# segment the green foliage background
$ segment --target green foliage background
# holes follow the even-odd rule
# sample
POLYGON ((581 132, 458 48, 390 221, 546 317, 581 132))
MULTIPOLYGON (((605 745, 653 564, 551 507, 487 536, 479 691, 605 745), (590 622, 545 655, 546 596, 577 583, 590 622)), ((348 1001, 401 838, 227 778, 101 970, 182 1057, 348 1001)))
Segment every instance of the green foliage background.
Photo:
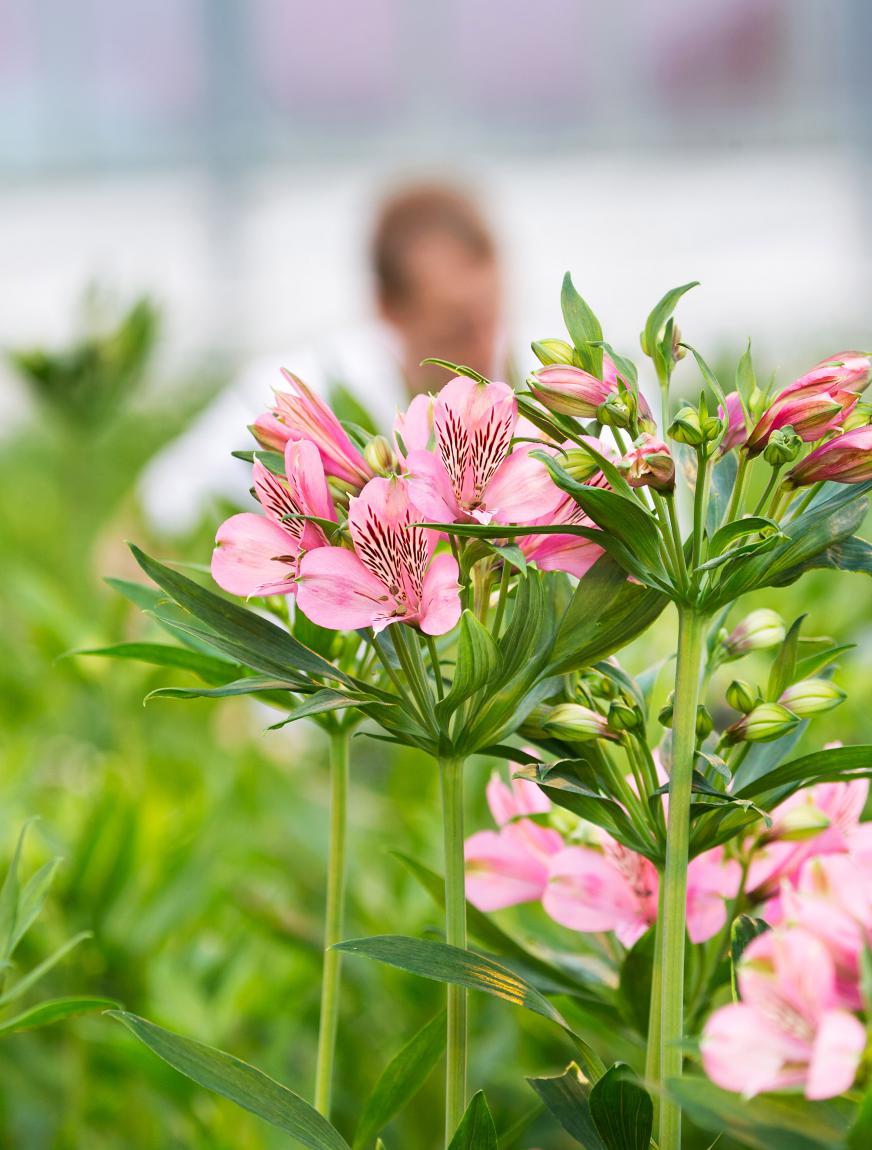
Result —
MULTIPOLYGON (((206 563, 220 510, 185 541, 154 538, 136 503, 136 482, 146 462, 189 423, 227 376, 218 371, 144 391, 115 346, 115 358, 80 352, 54 368, 39 356, 20 361, 24 371, 38 364, 33 414, 0 438, 0 863, 6 865, 24 818, 39 815, 25 851, 25 873, 58 853, 65 859, 45 913, 15 958, 30 967, 80 929, 94 932, 46 979, 42 993, 95 993, 119 1000, 124 1008, 234 1053, 308 1097, 313 1075, 319 987, 320 927, 327 820, 326 747, 318 731, 306 724, 264 735, 273 714, 248 700, 141 703, 151 688, 190 681, 183 673, 95 658, 63 657, 74 649, 155 635, 157 627, 101 582, 104 574, 139 579, 122 540, 133 537, 156 556, 206 563), (64 401, 71 377, 77 380, 75 402, 64 401)), ((264 1150, 289 1144, 286 1137, 176 1075, 109 1018, 90 1016, 24 1035, 0 1038, 0 1147, 74 1150, 264 1150)), ((398 849, 440 870, 437 778, 427 759, 359 736, 353 746, 349 936, 389 933, 435 936, 439 916, 433 903, 390 852, 398 849)), ((390 1057, 442 1006, 442 988, 351 956, 346 961, 335 1122, 349 1136, 367 1094, 390 1057)), ((850 701, 812 725, 810 747, 829 740, 872 741, 867 685, 872 651, 872 584, 862 577, 814 573, 802 585, 748 598, 744 606, 774 605, 788 619, 807 611, 806 633, 859 643, 838 674, 850 701)), ((560 1073, 573 1053, 546 1022, 480 996, 473 998, 473 1084, 485 1087, 500 1130, 536 1104, 522 1076, 560 1073)), ((389 1146, 429 1150, 442 1123, 439 1070, 392 1129, 389 1146)), ((510 931, 536 934, 570 950, 582 941, 549 921, 537 907, 502 914, 510 931)), ((630 653, 626 662, 636 671, 671 649, 675 622, 668 612, 630 653)), ((481 760, 468 775, 468 828, 488 826, 483 787, 491 765, 481 760)), ((514 1145, 559 1150, 572 1144, 542 1118, 514 1145)), ((149 340, 139 329, 131 335, 131 356, 144 355, 149 340)), ((739 668, 724 668, 717 681, 723 687, 739 668)), ((611 1056, 633 1059, 639 1052, 610 1048, 611 1056)), ((609 1045, 586 1024, 595 1046, 609 1045)))

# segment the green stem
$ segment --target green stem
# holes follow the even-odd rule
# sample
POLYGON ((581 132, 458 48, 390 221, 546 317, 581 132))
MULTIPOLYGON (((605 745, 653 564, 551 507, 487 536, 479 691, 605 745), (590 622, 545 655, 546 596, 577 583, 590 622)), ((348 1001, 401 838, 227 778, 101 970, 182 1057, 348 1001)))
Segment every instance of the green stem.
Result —
POLYGON ((495 640, 498 639, 506 606, 508 590, 511 576, 511 565, 503 559, 503 564, 500 579, 496 610, 491 632, 495 640))
MULTIPOLYGON (((446 939, 449 945, 466 949, 466 908, 464 862, 463 807, 463 759, 450 757, 439 759, 442 800, 445 878, 445 913, 446 939)), ((467 1045, 467 991, 460 986, 448 985, 447 990, 447 1050, 445 1104, 445 1145, 448 1146, 464 1113, 466 1105, 467 1045)))
POLYGON ((710 462, 704 450, 700 449, 697 453, 698 462, 697 473, 697 478, 694 491, 694 527, 692 545, 692 566, 695 570, 702 560, 705 537, 705 518, 707 509, 710 478, 710 462))
POLYGON ((760 499, 753 512, 753 516, 758 516, 762 513, 763 509, 776 487, 781 466, 773 467, 769 481, 760 499))
POLYGON ((329 759, 331 780, 330 825, 324 940, 324 952, 314 1105, 326 1118, 330 1116, 332 1087, 340 998, 341 966, 341 952, 331 948, 343 938, 345 907, 349 738, 348 729, 331 730, 329 759))
MULTIPOLYGON (((654 929, 655 933, 653 950, 654 960, 653 964, 646 1054, 645 1073, 646 1081, 650 1086, 660 1082, 660 1042, 662 999, 662 966, 660 960, 663 932, 662 928, 664 883, 662 873, 659 873, 658 914, 654 929)), ((654 1090, 651 1097, 655 1108, 655 1121, 659 1110, 660 1101, 658 1092, 654 1090)))
POLYGON ((444 688, 442 680, 441 667, 436 642, 433 636, 426 634, 425 639, 428 650, 436 688, 437 699, 442 700, 444 696, 444 688))
MULTIPOLYGON (((660 1079, 664 1082, 681 1076, 683 1065, 685 952, 687 872, 689 851, 692 772, 696 745, 696 721, 705 618, 694 608, 679 606, 679 633, 673 718, 672 764, 670 778, 666 860, 663 878, 662 943, 658 957, 662 993, 660 1079)), ((681 1110, 676 1103, 664 1096, 660 1117, 660 1150, 681 1150, 681 1110)))
POLYGON ((665 498, 675 550, 681 589, 686 590, 688 586, 688 573, 681 533, 676 511, 674 495, 670 494, 665 498))
POLYGON ((739 461, 733 491, 724 521, 728 523, 740 517, 745 480, 749 464, 749 457, 746 451, 740 449, 739 461))

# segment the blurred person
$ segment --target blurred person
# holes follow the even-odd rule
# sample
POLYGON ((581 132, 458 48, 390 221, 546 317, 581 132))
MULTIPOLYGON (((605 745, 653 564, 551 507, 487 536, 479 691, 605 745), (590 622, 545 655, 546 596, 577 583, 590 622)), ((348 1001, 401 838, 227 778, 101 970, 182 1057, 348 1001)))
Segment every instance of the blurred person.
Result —
POLYGON ((280 368, 286 367, 334 404, 341 416, 370 423, 373 430, 390 431, 396 411, 417 393, 438 389, 447 379, 444 369, 420 363, 430 355, 471 367, 490 377, 512 377, 506 349, 502 273, 495 237, 478 204, 467 193, 436 183, 406 187, 387 196, 378 207, 369 245, 376 321, 363 329, 348 328, 322 346, 262 357, 247 367, 182 436, 152 462, 142 478, 141 494, 145 512, 158 530, 176 534, 193 528, 215 499, 242 505, 248 486, 248 469, 230 453, 249 444, 240 441, 239 430, 268 408, 272 389, 282 386, 280 368))

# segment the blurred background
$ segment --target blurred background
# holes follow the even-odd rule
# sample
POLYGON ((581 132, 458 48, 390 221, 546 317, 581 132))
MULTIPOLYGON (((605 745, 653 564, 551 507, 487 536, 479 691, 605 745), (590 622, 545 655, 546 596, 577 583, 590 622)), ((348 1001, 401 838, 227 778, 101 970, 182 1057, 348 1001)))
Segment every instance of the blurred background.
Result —
MULTIPOLYGON (((0 856, 8 858, 23 819, 39 814, 24 860, 30 870, 57 853, 65 859, 44 917, 18 957, 31 966, 79 929, 94 932, 45 982, 51 992, 99 991, 172 1028, 232 1050, 307 1095, 312 1074, 327 796, 322 744, 316 731, 263 735, 270 715, 237 701, 140 704, 152 687, 186 679, 173 672, 63 656, 72 650, 150 634, 151 623, 100 581, 104 575, 134 577, 122 540, 133 537, 155 555, 206 563, 219 514, 247 497, 245 467, 219 473, 213 456, 248 443, 244 427, 263 407, 282 364, 320 381, 345 376, 358 402, 382 408, 399 359, 370 240, 385 198, 410 183, 441 181, 474 196, 492 238, 501 280, 499 357, 527 370, 530 339, 562 335, 558 287, 568 268, 619 352, 634 355, 645 314, 668 286, 701 279, 678 311, 683 333, 729 378, 749 336, 760 377, 787 380, 836 349, 869 346, 872 245, 869 203, 872 9, 860 0, 610 0, 541 0, 534 8, 517 0, 324 0, 316 5, 298 0, 0 0, 0 609, 0 856)), ((179 1079, 99 1016, 25 1036, 0 1037, 0 1148, 270 1148, 286 1142, 261 1124, 179 1079)), ((438 867, 435 779, 426 764, 356 739, 349 933, 422 932, 436 921, 434 908, 387 851, 397 847, 438 867)), ((337 1116, 346 1131, 384 1062, 438 1008, 438 988, 349 960, 337 1116)), ((813 738, 871 739, 872 723, 862 697, 871 651, 872 596, 860 576, 821 577, 777 597, 787 617, 810 611, 806 631, 860 644, 838 676, 853 700, 815 725, 813 738)), ((530 1105, 517 1070, 560 1070, 570 1053, 542 1026, 495 1003, 476 1003, 476 1080, 485 1084, 504 1128, 530 1105)), ((438 1113, 438 1073, 394 1132, 393 1147, 425 1150, 438 1113)), ((660 657, 673 638, 668 616, 628 656, 634 670, 660 657)), ((469 773, 469 827, 484 826, 484 762, 469 773)), ((558 1150, 561 1136, 544 1123, 517 1145, 558 1150)), ((550 930, 541 914, 505 914, 513 929, 550 930)))

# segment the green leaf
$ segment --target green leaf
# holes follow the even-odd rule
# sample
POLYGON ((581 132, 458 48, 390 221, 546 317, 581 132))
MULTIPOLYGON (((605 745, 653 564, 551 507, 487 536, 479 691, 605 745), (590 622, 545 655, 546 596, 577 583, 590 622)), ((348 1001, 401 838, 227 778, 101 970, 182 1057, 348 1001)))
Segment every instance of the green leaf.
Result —
POLYGON ((618 354, 609 343, 600 340, 598 345, 608 354, 617 369, 618 374, 633 392, 637 392, 638 374, 635 364, 630 360, 618 354))
POLYGON ((856 1116, 848 1133, 846 1144, 846 1150, 868 1150, 872 1143, 872 1090, 867 1090, 858 1108, 856 1116))
POLYGON ((145 642, 125 642, 104 647, 74 650, 71 654, 135 660, 157 666, 177 668, 194 672, 207 682, 215 684, 226 681, 229 676, 242 669, 238 664, 188 648, 165 644, 145 642))
POLYGON ((61 858, 55 858, 42 866, 27 882, 20 891, 16 915, 15 928, 12 935, 10 953, 14 950, 41 912, 55 874, 61 862, 61 858))
POLYGON ((464 365, 458 365, 448 360, 436 357, 429 357, 421 360, 421 366, 429 365, 433 365, 441 367, 447 370, 456 376, 463 376, 469 378, 478 383, 485 384, 489 382, 487 378, 474 369, 464 365))
POLYGON ((772 665, 766 692, 766 700, 777 701, 787 686, 794 682, 799 647, 800 631, 806 615, 801 615, 793 622, 779 651, 772 665))
POLYGON ((855 745, 820 750, 781 765, 742 787, 737 792, 738 798, 753 798, 766 797, 762 801, 767 807, 784 800, 788 795, 805 786, 820 782, 830 782, 872 777, 872 745, 855 745))
POLYGON ((268 676, 251 675, 214 687, 164 687, 153 690, 145 697, 145 703, 156 698, 187 700, 201 698, 220 698, 267 692, 289 692, 294 688, 286 681, 268 676))
POLYGON ((479 1091, 473 1097, 447 1150, 498 1150, 496 1129, 483 1092, 479 1091))
POLYGON ((558 629, 551 655, 550 672, 559 674, 593 665, 620 649, 644 631, 662 612, 668 601, 663 593, 628 582, 621 567, 608 556, 602 556, 579 582, 558 629))
POLYGON ((648 1035, 650 1005, 653 971, 655 934, 654 928, 650 928, 640 937, 628 952, 621 967, 619 982, 619 990, 620 1000, 628 1020, 637 1032, 644 1038, 648 1035))
POLYGON ((738 539, 759 533, 770 535, 773 531, 779 532, 779 525, 773 520, 759 516, 749 516, 728 523, 715 532, 710 542, 710 555, 720 555, 729 546, 738 539))
POLYGON ((591 1084, 576 1064, 572 1062, 562 1075, 548 1078, 528 1078, 527 1081, 562 1127, 587 1150, 606 1150, 590 1110, 591 1084))
POLYGON ((288 717, 270 726, 268 730, 276 730, 304 718, 352 707, 364 707, 368 705, 387 706, 384 701, 373 696, 361 694, 347 694, 326 688, 314 693, 293 709, 288 717))
POLYGON ((738 1001, 740 997, 738 992, 737 975, 737 966, 746 948, 753 939, 769 929, 769 924, 763 920, 742 914, 732 922, 730 947, 732 992, 734 1001, 738 1001))
POLYGON ((592 1088, 589 1100, 590 1110, 600 1136, 607 1150, 649 1150, 653 1121, 653 1103, 634 1071, 627 1065, 619 1063, 611 1067, 606 1073, 592 1088))
POLYGON ((684 342, 682 346, 690 350, 693 355, 705 383, 715 395, 722 408, 726 413, 726 398, 722 387, 715 374, 699 352, 694 347, 684 342))
POLYGON ((20 891, 18 873, 22 848, 28 830, 34 819, 30 819, 22 826, 13 855, 0 892, 0 970, 12 954, 17 937, 16 927, 17 923, 20 891))
POLYGON ((257 1069, 222 1051, 171 1032, 133 1014, 118 1011, 111 1013, 128 1027, 135 1036, 172 1067, 201 1086, 228 1099, 294 1137, 309 1150, 349 1150, 347 1142, 326 1119, 300 1097, 257 1069))
POLYGON ((350 940, 336 945, 337 950, 357 954, 429 979, 484 992, 532 1012, 557 1024, 574 1039, 588 1073, 597 1078, 604 1069, 602 1062, 591 1048, 573 1032, 564 1018, 542 994, 513 971, 485 956, 440 942, 416 939, 403 936, 376 936, 369 938, 350 940))
MULTIPOLYGON (((548 993, 577 994, 583 986, 569 974, 529 951, 499 927, 492 918, 467 902, 466 913, 469 934, 483 944, 534 983, 538 989, 548 993)), ((445 908, 445 891, 444 878, 421 863, 400 852, 395 851, 390 853, 407 868, 440 908, 445 908)))
POLYGON ((465 610, 461 616, 456 665, 451 687, 443 700, 436 704, 436 713, 439 720, 444 723, 464 700, 469 698, 485 685, 500 665, 500 657, 497 645, 487 629, 470 611, 465 610))
POLYGON ((749 338, 746 348, 738 362, 736 370, 736 388, 742 400, 745 412, 750 411, 750 401, 757 384, 756 374, 753 365, 751 350, 751 342, 749 338))
POLYGON ((527 779, 537 783, 554 803, 572 812, 584 820, 600 826, 624 845, 656 862, 660 862, 660 852, 654 841, 642 839, 622 806, 610 795, 601 793, 586 781, 590 776, 588 759, 581 758, 561 760, 542 769, 526 767, 516 772, 515 777, 527 779))
POLYGON ((90 997, 67 997, 46 1001, 36 1005, 11 1018, 0 1022, 0 1035, 31 1030, 80 1014, 106 1010, 118 1006, 116 1001, 104 998, 90 997))
POLYGON ((726 514, 736 481, 738 468, 737 455, 735 451, 729 451, 716 462, 711 470, 709 503, 706 521, 706 527, 709 537, 713 535, 726 514))
POLYGON ((280 477, 285 477, 285 464, 284 457, 281 453, 260 448, 244 450, 235 450, 231 452, 231 457, 235 458, 248 463, 253 463, 256 459, 271 473, 280 477))
POLYGON ((0 1008, 20 997, 28 991, 75 947, 85 940, 92 937, 92 933, 87 930, 76 935, 63 944, 47 958, 35 967, 31 969, 0 996, 0 1008))
POLYGON ((354 1150, 363 1150, 403 1107, 413 1099, 426 1080, 445 1049, 446 1032, 445 1012, 443 1011, 428 1022, 399 1052, 386 1067, 366 1102, 356 1130, 353 1145, 354 1150))
POLYGON ((643 334, 642 347, 645 353, 653 358, 655 348, 659 341, 661 333, 682 296, 694 287, 698 285, 699 281, 693 281, 669 290, 657 303, 647 318, 643 334))
POLYGON ((561 293, 561 307, 567 330, 581 360, 583 368, 598 379, 602 379, 603 352, 601 345, 603 334, 601 326, 596 316, 574 287, 570 273, 564 275, 561 293))
POLYGON ((715 1132, 725 1130, 742 1145, 757 1150, 832 1150, 844 1144, 851 1107, 840 1102, 812 1103, 795 1094, 779 1094, 763 1095, 750 1099, 722 1090, 705 1078, 698 1076, 687 1076, 679 1080, 673 1079, 666 1084, 668 1092, 679 1104, 692 1121, 703 1128, 715 1132))
POLYGON ((294 682, 300 673, 348 682, 347 676, 326 660, 302 645, 288 633, 257 614, 226 600, 144 554, 137 546, 131 544, 131 551, 142 569, 180 605, 215 632, 215 644, 226 653, 234 655, 254 670, 286 679, 291 671, 294 682))

